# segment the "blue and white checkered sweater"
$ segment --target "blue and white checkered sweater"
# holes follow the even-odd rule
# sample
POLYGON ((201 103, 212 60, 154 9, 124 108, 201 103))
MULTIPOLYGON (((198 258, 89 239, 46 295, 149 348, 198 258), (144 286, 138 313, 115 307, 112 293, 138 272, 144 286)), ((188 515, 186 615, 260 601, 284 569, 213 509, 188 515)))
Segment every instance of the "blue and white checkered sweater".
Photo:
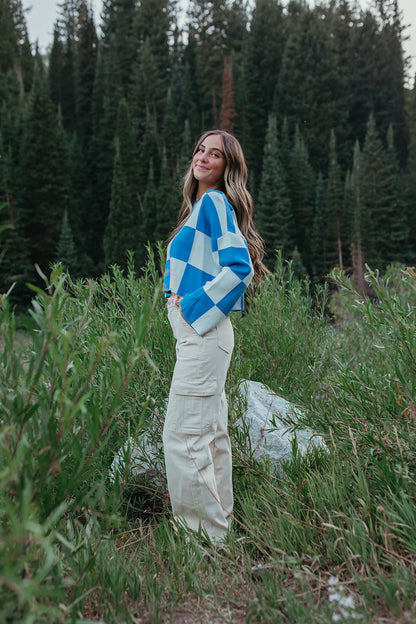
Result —
POLYGON ((198 334, 202 335, 214 327, 229 314, 230 310, 244 310, 244 293, 252 278, 254 273, 246 242, 238 227, 234 209, 221 191, 209 190, 194 204, 192 213, 168 246, 163 288, 167 297, 172 292, 184 297, 181 301, 181 312, 186 320, 198 334))

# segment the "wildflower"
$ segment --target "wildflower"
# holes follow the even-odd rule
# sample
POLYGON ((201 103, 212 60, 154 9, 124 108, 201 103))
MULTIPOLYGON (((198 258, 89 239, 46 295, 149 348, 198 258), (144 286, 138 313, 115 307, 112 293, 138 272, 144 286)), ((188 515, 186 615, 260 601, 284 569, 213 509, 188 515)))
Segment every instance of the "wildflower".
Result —
POLYGON ((330 576, 328 580, 328 600, 333 609, 332 618, 332 622, 348 622, 357 617, 355 610, 355 602, 353 596, 348 594, 347 593, 343 585, 340 583, 338 578, 334 576, 330 576))

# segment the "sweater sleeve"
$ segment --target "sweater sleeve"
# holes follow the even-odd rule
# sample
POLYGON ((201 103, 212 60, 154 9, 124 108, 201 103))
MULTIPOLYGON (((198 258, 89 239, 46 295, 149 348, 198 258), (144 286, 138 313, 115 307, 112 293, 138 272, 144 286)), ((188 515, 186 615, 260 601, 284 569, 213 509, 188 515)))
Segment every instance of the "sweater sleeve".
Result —
POLYGON ((210 253, 219 270, 218 274, 196 290, 185 294, 181 302, 181 311, 185 319, 194 329, 198 334, 202 335, 214 327, 222 320, 227 317, 238 301, 243 299, 243 295, 253 276, 253 270, 246 242, 238 228, 233 210, 223 194, 215 191, 206 193, 202 200, 198 217, 197 230, 210 240, 210 253))

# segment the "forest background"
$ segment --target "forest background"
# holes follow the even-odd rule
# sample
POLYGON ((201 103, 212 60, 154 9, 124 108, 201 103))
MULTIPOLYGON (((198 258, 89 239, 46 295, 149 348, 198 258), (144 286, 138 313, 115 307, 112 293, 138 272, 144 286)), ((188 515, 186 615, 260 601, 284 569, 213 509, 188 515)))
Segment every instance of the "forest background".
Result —
POLYGON ((185 19, 178 23, 178 3, 165 0, 104 0, 98 37, 90 4, 82 0, 62 1, 49 55, 43 56, 30 43, 21 0, 2 0, 0 13, 1 103, 0 132, 0 199, 2 224, 9 226, 2 242, 1 290, 6 292, 14 282, 13 298, 21 305, 29 301, 25 283, 36 282, 35 263, 47 273, 52 262, 61 261, 74 278, 100 275, 112 264, 126 265, 126 250, 133 250, 137 268, 144 266, 147 243, 165 239, 175 222, 181 199, 180 180, 191 155, 193 143, 202 130, 215 126, 234 132, 243 144, 250 172, 250 188, 255 200, 257 226, 264 239, 269 267, 273 269, 276 249, 292 260, 297 276, 308 274, 316 283, 336 265, 351 272, 357 285, 362 285, 364 263, 383 270, 393 261, 410 264, 416 262, 416 92, 406 89, 406 61, 403 51, 404 30, 397 0, 375 0, 373 9, 364 11, 348 0, 330 1, 311 8, 304 0, 283 5, 275 0, 259 0, 250 11, 246 3, 191 0, 185 19))

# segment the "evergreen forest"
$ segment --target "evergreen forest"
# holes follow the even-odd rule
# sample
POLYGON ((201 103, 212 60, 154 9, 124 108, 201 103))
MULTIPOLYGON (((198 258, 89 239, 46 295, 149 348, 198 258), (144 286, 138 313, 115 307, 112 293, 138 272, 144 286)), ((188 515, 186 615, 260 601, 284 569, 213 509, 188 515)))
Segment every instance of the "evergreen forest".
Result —
POLYGON ((127 266, 127 250, 132 250, 137 269, 145 265, 148 245, 165 240, 174 225, 181 200, 181 180, 199 133, 215 126, 233 132, 243 145, 250 173, 249 186, 255 201, 255 219, 266 248, 266 262, 273 271, 278 249, 285 259, 292 259, 295 272, 317 283, 335 267, 348 271, 360 288, 365 265, 384 271, 393 262, 416 263, 416 88, 408 90, 408 62, 402 49, 406 33, 397 0, 375 0, 370 10, 363 11, 353 0, 325 0, 313 7, 305 0, 257 0, 250 6, 243 0, 190 0, 186 10, 174 0, 104 0, 99 24, 94 23, 93 11, 86 0, 61 1, 49 52, 43 55, 29 39, 22 0, 0 0, 0 227, 5 229, 0 244, 0 290, 7 293, 13 284, 12 299, 23 306, 30 300, 25 284, 38 282, 36 270, 48 274, 53 263, 62 262, 73 278, 101 276, 111 265, 127 266))

